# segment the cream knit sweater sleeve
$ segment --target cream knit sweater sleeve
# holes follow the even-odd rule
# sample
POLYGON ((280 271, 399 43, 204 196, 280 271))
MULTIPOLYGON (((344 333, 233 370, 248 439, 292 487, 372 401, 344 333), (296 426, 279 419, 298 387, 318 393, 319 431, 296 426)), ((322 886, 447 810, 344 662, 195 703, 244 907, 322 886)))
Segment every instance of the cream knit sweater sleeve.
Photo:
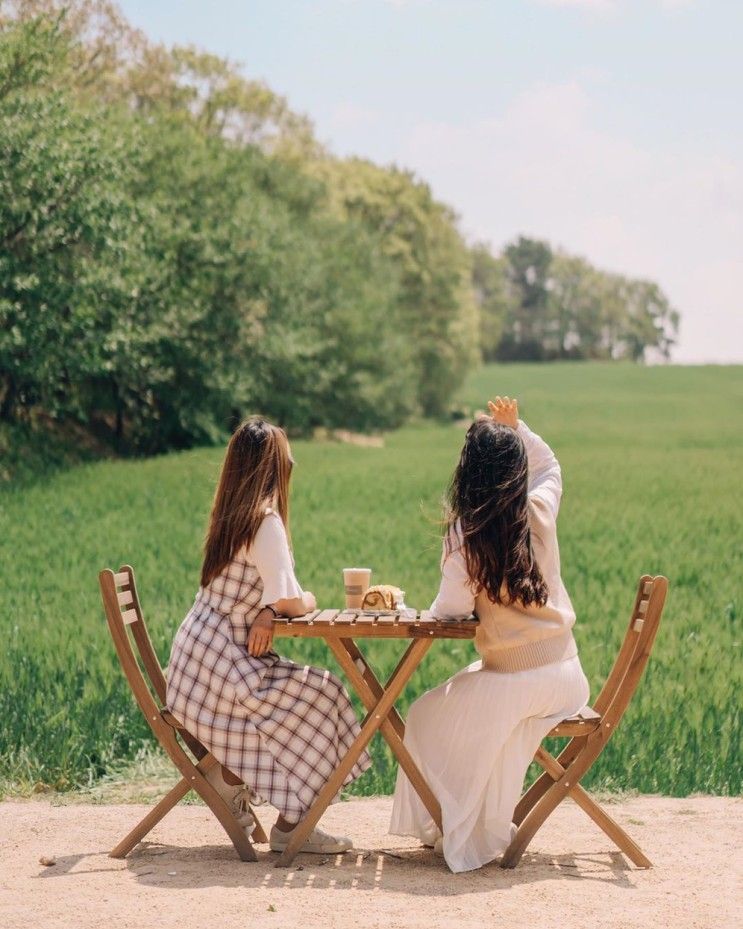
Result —
POLYGON ((462 549, 461 533, 458 524, 450 529, 448 536, 444 540, 441 561, 441 579, 438 593, 430 608, 432 614, 438 618, 447 620, 466 619, 473 614, 475 602, 475 592, 468 575, 465 558, 462 549))
POLYGON ((519 420, 517 431, 524 443, 527 454, 529 475, 528 482, 529 500, 541 510, 546 510, 553 520, 557 519, 562 493, 562 482, 560 465, 554 453, 544 440, 530 429, 523 421, 519 420))

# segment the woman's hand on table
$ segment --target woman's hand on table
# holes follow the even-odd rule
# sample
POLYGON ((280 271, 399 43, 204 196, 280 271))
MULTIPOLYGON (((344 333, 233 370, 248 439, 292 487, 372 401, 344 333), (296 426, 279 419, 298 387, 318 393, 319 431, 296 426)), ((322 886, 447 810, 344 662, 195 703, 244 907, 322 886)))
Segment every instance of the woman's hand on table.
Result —
POLYGON ((265 607, 261 610, 251 625, 248 635, 247 646, 248 653, 254 657, 259 657, 272 650, 274 632, 273 623, 276 614, 294 618, 302 616, 316 609, 316 599, 313 593, 306 591, 300 597, 277 601, 269 607, 265 607))
POLYGON ((265 654, 271 650, 273 641, 273 626, 274 614, 269 610, 264 608, 258 615, 252 623, 248 634, 247 647, 248 653, 254 657, 259 657, 265 654))

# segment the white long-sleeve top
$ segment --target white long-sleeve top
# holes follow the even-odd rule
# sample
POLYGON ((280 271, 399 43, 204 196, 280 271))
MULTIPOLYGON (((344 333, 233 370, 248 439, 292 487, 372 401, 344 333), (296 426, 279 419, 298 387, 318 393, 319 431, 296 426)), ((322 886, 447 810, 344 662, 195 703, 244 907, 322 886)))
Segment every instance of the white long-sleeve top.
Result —
POLYGON ((575 613, 561 577, 556 525, 562 491, 560 466, 551 448, 520 419, 517 430, 525 445, 528 461, 528 518, 534 555, 548 589, 548 599, 543 607, 533 604, 525 608, 519 601, 509 605, 494 604, 483 590, 477 590, 468 574, 458 525, 453 526, 444 542, 441 564, 442 576, 438 594, 431 607, 434 616, 445 619, 462 619, 475 613, 480 621, 474 643, 485 667, 504 672, 525 670, 573 657, 578 653, 571 629, 575 622, 575 613))

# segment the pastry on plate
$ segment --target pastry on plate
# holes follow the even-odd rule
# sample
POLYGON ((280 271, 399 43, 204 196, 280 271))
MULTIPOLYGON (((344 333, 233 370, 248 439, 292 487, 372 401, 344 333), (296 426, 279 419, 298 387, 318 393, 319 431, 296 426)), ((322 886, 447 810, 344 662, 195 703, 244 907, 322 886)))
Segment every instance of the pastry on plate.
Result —
POLYGON ((365 593, 362 603, 362 609, 371 610, 394 610, 397 603, 402 601, 403 597, 403 593, 401 589, 392 585, 382 585, 371 586, 365 593))

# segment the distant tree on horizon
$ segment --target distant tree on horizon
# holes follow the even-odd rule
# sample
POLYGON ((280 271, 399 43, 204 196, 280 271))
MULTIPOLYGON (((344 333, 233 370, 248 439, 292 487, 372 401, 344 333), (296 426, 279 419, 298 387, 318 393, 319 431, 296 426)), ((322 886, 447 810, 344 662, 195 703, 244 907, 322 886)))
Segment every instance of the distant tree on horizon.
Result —
MULTIPOLYGON (((653 350, 668 361, 678 332, 679 316, 657 283, 598 270, 585 259, 551 247, 549 243, 521 236, 506 246, 499 258, 490 255, 490 291, 499 294, 497 301, 481 302, 482 328, 501 332, 497 344, 483 342, 484 357, 505 361, 545 361, 563 359, 628 360, 642 363, 653 350)), ((476 250, 480 266, 487 266, 487 248, 481 245, 476 250)))

